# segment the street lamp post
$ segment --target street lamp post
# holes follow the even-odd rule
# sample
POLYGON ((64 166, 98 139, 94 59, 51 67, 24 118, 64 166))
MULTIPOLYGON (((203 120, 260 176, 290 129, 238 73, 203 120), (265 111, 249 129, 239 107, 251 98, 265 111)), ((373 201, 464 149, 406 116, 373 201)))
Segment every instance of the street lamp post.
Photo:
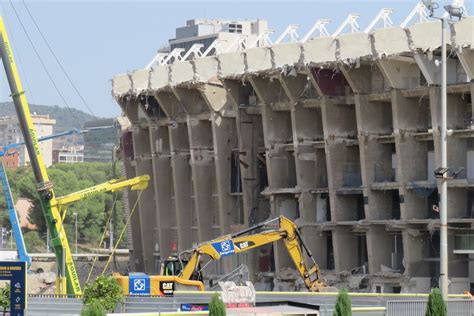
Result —
POLYGON ((434 10, 440 6, 432 0, 423 0, 423 3, 430 12, 430 17, 441 20, 441 103, 440 145, 440 160, 441 166, 434 172, 439 181, 440 193, 440 203, 439 207, 440 221, 440 289, 444 299, 448 299, 448 234, 447 215, 448 211, 447 206, 447 183, 449 172, 447 157, 447 62, 446 33, 448 23, 452 17, 457 17, 461 19, 463 15, 463 10, 461 6, 448 5, 443 7, 450 16, 434 17, 434 10))
POLYGON ((78 251, 78 231, 77 220, 77 216, 78 214, 76 212, 74 213, 73 214, 75 218, 75 252, 77 255, 78 251))

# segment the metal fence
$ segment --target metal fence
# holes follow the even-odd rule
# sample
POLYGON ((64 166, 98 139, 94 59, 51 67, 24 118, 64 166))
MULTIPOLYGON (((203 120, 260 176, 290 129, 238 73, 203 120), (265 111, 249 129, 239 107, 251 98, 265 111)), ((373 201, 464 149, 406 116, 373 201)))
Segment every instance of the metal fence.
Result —
MULTIPOLYGON (((427 302, 426 300, 398 300, 396 301, 387 301, 386 312, 386 316, 396 316, 400 315, 409 316, 424 316, 425 314, 427 302)), ((447 303, 448 315, 453 316, 470 316, 474 315, 474 301, 465 299, 459 300, 448 300, 447 303)))

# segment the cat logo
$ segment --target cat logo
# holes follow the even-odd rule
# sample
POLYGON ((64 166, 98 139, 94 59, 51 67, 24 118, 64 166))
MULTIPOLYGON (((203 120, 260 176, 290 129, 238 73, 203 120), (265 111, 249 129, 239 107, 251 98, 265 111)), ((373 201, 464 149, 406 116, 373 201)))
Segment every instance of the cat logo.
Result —
POLYGON ((160 289, 161 293, 165 296, 173 296, 174 292, 174 286, 175 286, 174 282, 160 282, 160 289))
POLYGON ((240 250, 247 248, 251 246, 255 245, 255 243, 251 241, 241 241, 243 242, 239 242, 235 243, 236 247, 240 250))

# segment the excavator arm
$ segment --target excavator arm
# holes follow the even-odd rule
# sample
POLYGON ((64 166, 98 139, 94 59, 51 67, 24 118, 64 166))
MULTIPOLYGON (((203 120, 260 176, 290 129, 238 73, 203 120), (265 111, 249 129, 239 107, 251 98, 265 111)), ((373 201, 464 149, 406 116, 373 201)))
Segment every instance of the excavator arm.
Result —
POLYGON ((213 260, 218 260, 222 257, 240 253, 282 240, 299 274, 302 278, 308 290, 314 292, 319 291, 327 285, 319 278, 319 267, 315 261, 309 249, 307 248, 297 227, 293 222, 284 216, 267 221, 235 234, 224 236, 202 244, 193 249, 189 260, 179 276, 181 279, 191 279, 195 271, 199 270, 199 263, 202 256, 207 255, 213 260), (248 234, 258 229, 268 227, 276 222, 278 227, 253 234, 248 234), (306 252, 308 258, 311 260, 309 269, 304 259, 303 251, 306 252))

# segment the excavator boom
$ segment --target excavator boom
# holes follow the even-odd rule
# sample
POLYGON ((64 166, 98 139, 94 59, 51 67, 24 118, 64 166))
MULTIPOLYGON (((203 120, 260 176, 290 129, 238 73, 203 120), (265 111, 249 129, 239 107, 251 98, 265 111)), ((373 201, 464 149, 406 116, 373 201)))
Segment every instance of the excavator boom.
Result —
POLYGON ((207 255, 213 260, 218 260, 222 257, 240 253, 278 241, 283 241, 294 264, 305 285, 309 291, 319 291, 327 285, 319 277, 319 268, 310 251, 306 246, 300 233, 296 225, 290 220, 283 216, 262 223, 238 233, 221 237, 208 242, 202 243, 191 251, 191 257, 182 271, 179 277, 183 279, 191 279, 193 275, 199 268, 200 259, 202 255, 207 255), (268 227, 276 222, 278 227, 253 234, 248 234, 258 229, 268 227), (303 250, 311 261, 309 269, 304 259, 303 250))

